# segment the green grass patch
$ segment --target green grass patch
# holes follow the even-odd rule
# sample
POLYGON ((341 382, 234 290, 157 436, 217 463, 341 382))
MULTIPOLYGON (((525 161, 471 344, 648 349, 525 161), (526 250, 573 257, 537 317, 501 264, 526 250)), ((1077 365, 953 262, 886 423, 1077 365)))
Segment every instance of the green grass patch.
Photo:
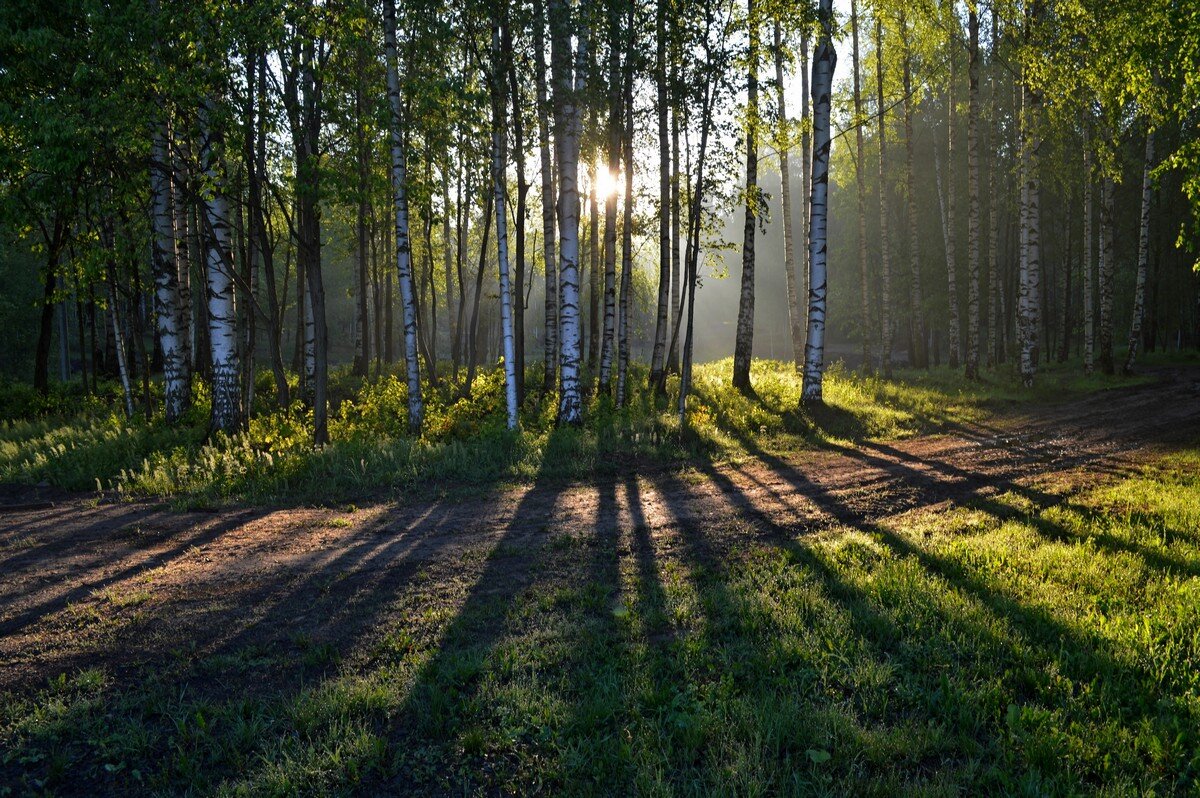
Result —
POLYGON ((682 434, 674 401, 666 402, 645 389, 646 370, 635 366, 629 379, 633 394, 627 407, 617 409, 607 397, 591 396, 582 429, 554 430, 555 402, 542 396, 533 375, 518 434, 505 430, 501 370, 481 373, 467 396, 450 378, 426 389, 426 429, 418 439, 406 434, 406 387, 396 373, 364 382, 341 370, 332 376, 331 444, 316 451, 311 444, 311 412, 298 402, 283 410, 270 405, 270 375, 260 375, 256 411, 243 434, 207 438, 208 395, 198 383, 194 407, 181 423, 123 418, 110 387, 101 397, 78 402, 81 412, 65 413, 71 389, 61 388, 42 402, 9 385, 26 417, 0 421, 0 482, 35 484, 44 482, 69 489, 113 491, 123 495, 176 497, 182 504, 204 506, 234 501, 335 503, 385 491, 408 492, 431 485, 468 487, 534 478, 578 479, 625 470, 632 460, 669 464, 736 457, 751 451, 785 452, 825 443, 900 438, 976 418, 988 408, 1023 401, 1052 401, 1134 382, 1128 378, 1082 377, 1077 363, 1046 367, 1033 391, 1021 389, 1014 373, 993 371, 981 382, 969 382, 948 369, 899 373, 893 382, 860 375, 833 364, 825 378, 825 407, 813 409, 800 406, 800 379, 788 364, 756 360, 751 375, 759 397, 748 398, 730 388, 731 360, 698 366, 689 409, 687 434, 682 434))
MULTIPOLYGON (((0 695, 0 793, 75 791, 215 795, 429 794, 710 795, 1080 795, 1193 794, 1200 781, 1200 451, 1192 448, 1111 484, 1068 496, 1018 488, 951 508, 797 538, 782 533, 765 543, 728 545, 742 521, 733 517, 667 535, 640 523, 618 535, 582 528, 570 539, 554 535, 536 550, 504 551, 451 566, 471 576, 447 603, 422 593, 439 574, 416 579, 399 599, 404 612, 368 638, 341 649, 300 636, 283 648, 226 653, 119 688, 100 670, 64 675, 33 695, 0 695), (265 686, 252 675, 257 669, 290 662, 301 676, 265 686), (256 689, 211 690, 217 675, 249 675, 256 689)), ((687 484, 664 475, 616 480, 612 500, 635 501, 647 491, 687 484)))

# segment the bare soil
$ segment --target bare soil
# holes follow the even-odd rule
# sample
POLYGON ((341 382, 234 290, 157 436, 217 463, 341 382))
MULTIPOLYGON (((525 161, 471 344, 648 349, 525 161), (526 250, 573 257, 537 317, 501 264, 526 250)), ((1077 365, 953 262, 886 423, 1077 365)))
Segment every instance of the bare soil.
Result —
POLYGON ((1074 490, 1128 474, 1161 452, 1200 440, 1200 370, 1163 369, 1156 383, 1096 393, 1070 402, 1003 410, 989 421, 900 442, 808 451, 782 458, 763 451, 730 464, 695 463, 682 470, 645 469, 578 485, 540 480, 530 486, 482 491, 480 496, 353 508, 227 509, 216 512, 176 512, 161 502, 105 503, 96 497, 38 489, 0 488, 0 691, 33 691, 58 674, 86 667, 102 667, 118 682, 201 658, 256 647, 264 652, 300 641, 330 646, 348 656, 365 647, 383 618, 453 604, 471 584, 504 600, 530 572, 535 552, 567 536, 620 545, 620 530, 635 529, 663 545, 686 538, 689 529, 721 530, 712 558, 754 536, 808 533, 843 525, 871 525, 912 510, 971 502, 1013 489, 1053 503, 1074 490), (512 580, 483 584, 477 577, 484 563, 501 556, 512 560, 498 571, 512 580))

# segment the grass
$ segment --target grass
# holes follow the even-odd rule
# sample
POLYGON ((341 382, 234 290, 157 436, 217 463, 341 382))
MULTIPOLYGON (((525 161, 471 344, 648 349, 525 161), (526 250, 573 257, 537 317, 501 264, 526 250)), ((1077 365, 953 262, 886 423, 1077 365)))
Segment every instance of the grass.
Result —
POLYGON ((363 383, 342 370, 333 376, 332 444, 317 451, 310 444, 311 414, 299 402, 284 410, 269 407, 270 376, 260 375, 257 411, 246 432, 233 437, 206 438, 208 397, 199 385, 193 409, 181 424, 123 418, 110 387, 100 399, 72 402, 69 392, 38 401, 25 388, 9 386, 10 406, 25 414, 0 422, 0 483, 49 484, 73 490, 102 490, 125 496, 166 496, 190 506, 216 505, 233 501, 339 503, 368 494, 407 493, 433 485, 470 487, 502 481, 527 481, 538 475, 572 480, 621 471, 633 460, 671 465, 696 460, 735 458, 752 448, 779 453, 835 441, 900 438, 969 420, 988 410, 1022 401, 1048 401, 1130 383, 1128 378, 1081 377, 1078 363, 1047 367, 1032 392, 1021 388, 1014 374, 994 371, 983 382, 969 383, 948 369, 898 373, 895 382, 865 377, 833 365, 825 380, 826 407, 814 412, 799 406, 799 379, 786 363, 755 361, 752 377, 760 398, 748 399, 729 388, 730 360, 698 366, 688 420, 689 434, 682 436, 673 403, 658 402, 644 387, 645 372, 636 367, 629 383, 637 387, 627 408, 616 409, 607 398, 592 396, 584 428, 554 433, 554 403, 543 399, 532 382, 517 435, 504 428, 501 372, 495 370, 479 376, 469 397, 459 398, 458 386, 447 380, 426 390, 426 429, 419 439, 406 435, 406 389, 396 374, 363 383), (67 413, 65 408, 81 405, 82 412, 67 413))
POLYGON ((0 695, 0 794, 125 792, 235 796, 348 794, 745 795, 1142 795, 1193 794, 1200 786, 1200 448, 1192 447, 1109 483, 1006 485, 994 495, 799 536, 746 510, 680 528, 641 517, 642 495, 687 484, 674 473, 600 481, 600 493, 628 509, 624 528, 564 529, 526 547, 506 542, 421 571, 394 597, 396 609, 361 638, 338 647, 300 635, 280 647, 249 646, 202 659, 185 652, 125 683, 98 668, 61 675, 35 694, 0 695))

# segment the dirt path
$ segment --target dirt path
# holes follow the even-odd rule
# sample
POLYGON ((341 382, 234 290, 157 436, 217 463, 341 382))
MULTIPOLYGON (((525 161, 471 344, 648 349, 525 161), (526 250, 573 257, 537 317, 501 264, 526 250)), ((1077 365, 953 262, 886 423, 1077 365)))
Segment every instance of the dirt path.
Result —
MULTIPOLYGON (((0 690, 28 690, 65 671, 101 665, 119 680, 150 666, 302 638, 345 647, 361 640, 366 627, 388 613, 411 581, 434 570, 439 580, 470 579, 471 568, 503 547, 509 556, 527 557, 559 536, 635 526, 653 536, 700 526, 732 529, 720 538, 722 547, 737 545, 743 535, 795 534, 836 524, 870 524, 902 512, 952 502, 985 500, 990 494, 1015 489, 1052 501, 1063 491, 1126 473, 1160 450, 1200 440, 1200 369, 1158 371, 1159 383, 1097 393, 1075 401, 1000 415, 998 421, 892 444, 867 443, 851 449, 812 451, 786 461, 763 452, 737 463, 607 479, 584 485, 541 484, 468 499, 399 506, 389 503, 350 510, 300 509, 177 513, 158 503, 102 504, 83 497, 45 496, 0 513, 0 690)), ((11 506, 21 497, 0 495, 11 506)))

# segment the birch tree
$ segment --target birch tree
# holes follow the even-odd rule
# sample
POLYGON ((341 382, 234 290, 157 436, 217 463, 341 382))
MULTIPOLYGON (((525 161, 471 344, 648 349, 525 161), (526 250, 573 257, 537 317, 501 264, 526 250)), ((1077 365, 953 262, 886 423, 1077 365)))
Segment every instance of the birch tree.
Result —
POLYGON ((233 254, 230 239, 229 204, 225 191, 223 171, 220 162, 218 133, 213 123, 211 101, 201 104, 202 135, 200 157, 205 179, 204 206, 209 230, 206 265, 208 333, 212 374, 212 430, 232 434, 240 430, 242 423, 240 368, 238 356, 237 315, 233 275, 233 254))
POLYGON ((758 186, 758 91, 759 23, 754 0, 747 0, 748 49, 747 54, 747 103, 745 119, 746 166, 741 282, 734 352, 732 384, 740 392, 753 395, 753 390, 750 379, 750 370, 753 348, 755 304, 755 245, 756 223, 760 201, 758 186))
MULTIPOLYGON (((979 379, 979 354, 980 234, 979 160, 978 145, 979 43, 979 19, 978 10, 973 0, 968 0, 968 143, 968 278, 967 309, 968 321, 965 372, 968 379, 979 379)), ((956 331, 952 329, 952 347, 957 340, 956 331)), ((952 294, 952 307, 957 307, 952 294)))
POLYGON ((547 393, 553 390, 557 373, 559 318, 558 262, 556 256, 554 175, 550 141, 549 106, 546 76, 545 18, 543 0, 534 0, 533 38, 540 168, 543 258, 545 281, 544 314, 544 361, 543 390, 547 393))
POLYGON ((1113 255, 1115 206, 1114 201, 1114 180, 1108 173, 1101 178, 1100 191, 1100 209, 1098 281, 1099 305, 1099 320, 1098 343, 1100 367, 1103 374, 1112 375, 1115 371, 1113 345, 1113 255))
POLYGON ((603 322, 599 368, 599 391, 609 395, 611 391, 616 338, 617 311, 616 302, 616 280, 618 189, 617 179, 619 174, 622 144, 622 125, 621 121, 622 85, 620 66, 622 34, 617 4, 611 3, 608 10, 609 34, 608 69, 607 172, 600 184, 605 186, 603 253, 604 274, 603 283, 603 322))
POLYGON ((395 6, 393 0, 384 0, 385 56, 387 64, 387 81, 390 116, 392 189, 395 221, 395 253, 402 308, 404 344, 408 397, 409 429, 414 434, 419 433, 422 426, 423 412, 418 351, 417 318, 410 243, 406 153, 403 127, 403 109, 399 81, 395 6))
POLYGON ((883 46, 883 26, 880 12, 876 8, 875 17, 876 93, 877 107, 877 133, 879 156, 879 202, 880 206, 879 225, 880 251, 880 371, 885 379, 892 378, 892 347, 893 343, 891 293, 891 272, 888 225, 886 108, 884 91, 883 46))
POLYGON ((554 80, 554 120, 559 182, 558 205, 561 298, 560 393, 557 418, 560 424, 579 425, 582 421, 582 405, 579 382, 580 348, 578 255, 579 233, 578 163, 582 114, 581 97, 586 79, 588 39, 581 26, 577 46, 572 47, 572 36, 575 30, 567 0, 550 0, 549 6, 552 46, 552 69, 554 80))
POLYGON ((1094 309, 1093 224, 1093 175, 1089 128, 1085 120, 1083 131, 1083 238, 1082 255, 1083 353, 1084 373, 1089 376, 1094 372, 1094 352, 1095 326, 1094 309))
POLYGON ((1151 171, 1153 165, 1155 132, 1151 129, 1146 132, 1145 154, 1144 154, 1139 234, 1135 288, 1127 354, 1123 369, 1125 375, 1132 375, 1140 341, 1145 309, 1145 300, 1149 246, 1150 212, 1152 193, 1151 171))
POLYGON ((923 368, 928 366, 926 349, 920 255, 915 186, 913 111, 915 94, 912 79, 912 50, 907 15, 902 5, 898 22, 901 45, 903 99, 903 122, 905 137, 905 192, 908 226, 909 286, 910 322, 909 349, 911 357, 911 366, 923 368))
POLYGON ((1036 373, 1039 352, 1041 259, 1040 236, 1040 183, 1037 158, 1038 140, 1037 99, 1027 82, 1022 80, 1021 142, 1021 256, 1019 298, 1019 314, 1021 333, 1020 372, 1024 386, 1031 387, 1036 373))
POLYGON ((628 54, 624 64, 622 95, 623 122, 622 127, 622 156, 624 163, 625 186, 623 200, 622 243, 622 267, 619 292, 618 352, 616 402, 618 407, 625 405, 628 369, 631 352, 631 333, 633 255, 634 157, 634 115, 633 102, 634 54, 637 48, 637 35, 635 21, 635 3, 629 3, 627 7, 627 42, 628 54))
MULTIPOLYGON (((856 140, 855 161, 856 201, 858 232, 858 256, 862 288, 861 295, 862 368, 865 373, 871 369, 872 357, 873 317, 870 304, 870 286, 867 243, 864 130, 865 122, 862 99, 858 1, 851 0, 851 15, 854 123, 856 140)), ((799 332, 797 325, 793 321, 793 345, 797 353, 796 339, 799 332)), ((779 100, 782 108, 782 92, 779 100)))
POLYGON ((150 170, 153 220, 152 267, 155 290, 155 313, 159 346, 161 350, 165 388, 164 397, 165 416, 169 424, 176 421, 190 404, 191 395, 183 336, 174 235, 170 170, 172 162, 169 150, 167 126, 165 119, 160 118, 155 124, 152 149, 154 163, 150 170))
POLYGON ((832 0, 820 0, 818 13, 822 31, 815 56, 813 69, 814 121, 814 144, 812 158, 812 183, 810 199, 809 284, 809 309, 802 400, 807 403, 823 402, 822 389, 827 281, 827 222, 829 169, 831 145, 830 117, 833 80, 836 58, 833 43, 833 17, 832 0))
POLYGON ((954 92, 956 53, 958 44, 954 38, 960 34, 954 3, 950 2, 947 24, 951 28, 948 43, 948 74, 946 101, 947 105, 947 175, 946 190, 948 201, 944 216, 944 234, 947 271, 947 283, 949 335, 949 364, 951 369, 958 369, 960 362, 960 325, 957 282, 957 191, 954 178, 955 150, 955 96, 954 92))
POLYGON ((507 139, 503 61, 499 23, 493 23, 493 82, 492 172, 499 281, 507 421, 508 430, 516 430, 518 423, 518 398, 512 300, 510 288, 507 225, 506 220, 506 147, 507 139))
POLYGON ((656 387, 661 381, 666 353, 671 282, 671 173, 670 166, 671 150, 668 128, 669 99, 667 81, 666 55, 667 51, 667 28, 666 24, 668 0, 656 0, 656 43, 655 60, 656 108, 659 154, 659 268, 654 340, 649 379, 649 384, 656 387))
POLYGON ((773 42, 776 85, 777 128, 781 183, 781 207, 784 244, 784 258, 783 267, 787 297, 789 330, 792 349, 793 364, 797 370, 802 369, 805 318, 800 314, 799 303, 798 275, 795 252, 790 163, 790 133, 785 100, 785 82, 784 53, 781 22, 776 18, 773 27, 773 42))

